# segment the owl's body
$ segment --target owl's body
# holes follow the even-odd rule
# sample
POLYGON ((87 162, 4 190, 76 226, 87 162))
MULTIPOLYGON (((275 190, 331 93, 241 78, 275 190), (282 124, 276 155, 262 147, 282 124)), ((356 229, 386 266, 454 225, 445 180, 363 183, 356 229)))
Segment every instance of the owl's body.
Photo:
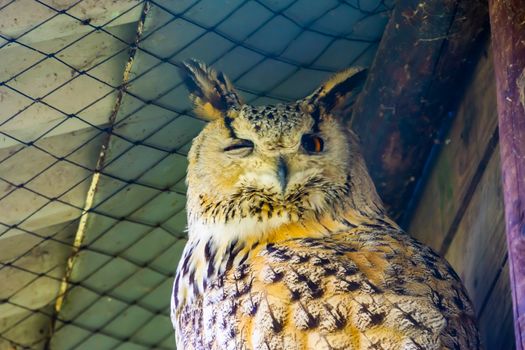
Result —
POLYGON ((479 349, 479 341, 472 308, 460 280, 449 265, 429 248, 411 238, 387 217, 360 155, 356 137, 335 117, 335 108, 363 82, 364 76, 359 69, 338 74, 305 99, 286 105, 254 107, 243 104, 225 77, 196 62, 189 62, 186 67, 190 76, 189 87, 198 112, 213 120, 196 139, 190 151, 188 173, 188 207, 189 240, 178 268, 173 290, 172 315, 179 349, 219 350, 352 349, 479 349))

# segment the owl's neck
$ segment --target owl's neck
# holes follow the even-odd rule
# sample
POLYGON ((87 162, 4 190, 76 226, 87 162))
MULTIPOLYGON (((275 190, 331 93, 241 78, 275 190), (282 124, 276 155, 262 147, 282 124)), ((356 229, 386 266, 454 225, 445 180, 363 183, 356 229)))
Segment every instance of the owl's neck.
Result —
POLYGON ((189 207, 188 224, 188 232, 189 242, 207 242, 221 250, 235 242, 244 243, 245 245, 254 244, 278 243, 285 240, 296 238, 317 238, 330 235, 341 230, 346 230, 350 227, 356 227, 363 224, 373 223, 384 218, 382 207, 376 206, 368 208, 364 202, 360 202, 359 210, 355 209, 349 205, 342 205, 338 208, 334 207, 319 213, 312 210, 300 213, 296 210, 285 208, 277 214, 271 215, 267 213, 256 215, 238 215, 234 218, 228 220, 226 215, 206 216, 198 210, 194 212, 189 207))
MULTIPOLYGON (((179 304, 183 301, 187 302, 203 291, 215 278, 222 276, 231 269, 241 265, 247 258, 251 254, 270 243, 276 243, 295 238, 322 238, 364 225, 375 224, 375 219, 352 210, 348 210, 340 215, 335 214, 317 215, 298 221, 277 217, 262 222, 253 218, 243 218, 236 222, 220 223, 204 222, 195 218, 189 222, 189 240, 177 272, 175 298, 175 305, 179 304)), ((396 224, 388 220, 388 224, 396 224)))

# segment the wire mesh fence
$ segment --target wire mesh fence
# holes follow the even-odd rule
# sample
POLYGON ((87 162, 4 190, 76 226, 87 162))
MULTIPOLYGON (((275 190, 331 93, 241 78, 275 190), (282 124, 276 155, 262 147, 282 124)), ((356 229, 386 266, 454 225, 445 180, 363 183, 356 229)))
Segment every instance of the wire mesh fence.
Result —
POLYGON ((384 0, 313 1, 305 0, 186 0, 182 1, 0 0, 0 260, 0 349, 173 349, 174 341, 169 315, 170 292, 175 269, 185 242, 185 183, 186 155, 192 139, 205 123, 192 113, 178 68, 181 61, 194 56, 227 73, 250 104, 277 103, 303 97, 331 73, 351 65, 370 65, 393 4, 384 0))

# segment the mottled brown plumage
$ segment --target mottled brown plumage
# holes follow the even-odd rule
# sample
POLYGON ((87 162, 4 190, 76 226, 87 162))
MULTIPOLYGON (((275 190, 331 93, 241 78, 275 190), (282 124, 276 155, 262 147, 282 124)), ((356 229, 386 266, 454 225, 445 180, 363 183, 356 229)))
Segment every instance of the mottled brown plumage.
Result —
POLYGON ((226 77, 195 61, 185 63, 191 95, 198 112, 212 121, 194 141, 189 156, 188 179, 188 222, 189 240, 178 268, 173 290, 172 317, 179 349, 269 349, 479 349, 479 340, 472 307, 458 277, 450 266, 430 249, 410 237, 387 217, 362 160, 355 135, 344 127, 337 117, 337 108, 354 97, 365 77, 364 70, 352 69, 339 73, 306 98, 286 105, 256 107, 243 104, 226 77))

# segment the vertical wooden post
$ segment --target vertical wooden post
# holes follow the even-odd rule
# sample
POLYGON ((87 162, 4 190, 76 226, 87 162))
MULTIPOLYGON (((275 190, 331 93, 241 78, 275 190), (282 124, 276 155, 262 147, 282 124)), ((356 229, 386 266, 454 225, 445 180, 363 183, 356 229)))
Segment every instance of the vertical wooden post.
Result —
POLYGON ((488 24, 488 12, 486 0, 398 0, 386 27, 370 70, 365 87, 353 107, 351 126, 361 138, 363 154, 371 175, 391 217, 396 220, 403 215, 430 151, 434 146, 438 131, 450 111, 454 111, 463 91, 462 85, 469 72, 469 57, 478 49, 479 39, 483 39, 483 30, 488 24))
POLYGON ((513 308, 517 350, 525 350, 525 3, 521 0, 489 0, 489 7, 496 78, 500 142, 505 210, 506 229, 513 304, 513 308))

